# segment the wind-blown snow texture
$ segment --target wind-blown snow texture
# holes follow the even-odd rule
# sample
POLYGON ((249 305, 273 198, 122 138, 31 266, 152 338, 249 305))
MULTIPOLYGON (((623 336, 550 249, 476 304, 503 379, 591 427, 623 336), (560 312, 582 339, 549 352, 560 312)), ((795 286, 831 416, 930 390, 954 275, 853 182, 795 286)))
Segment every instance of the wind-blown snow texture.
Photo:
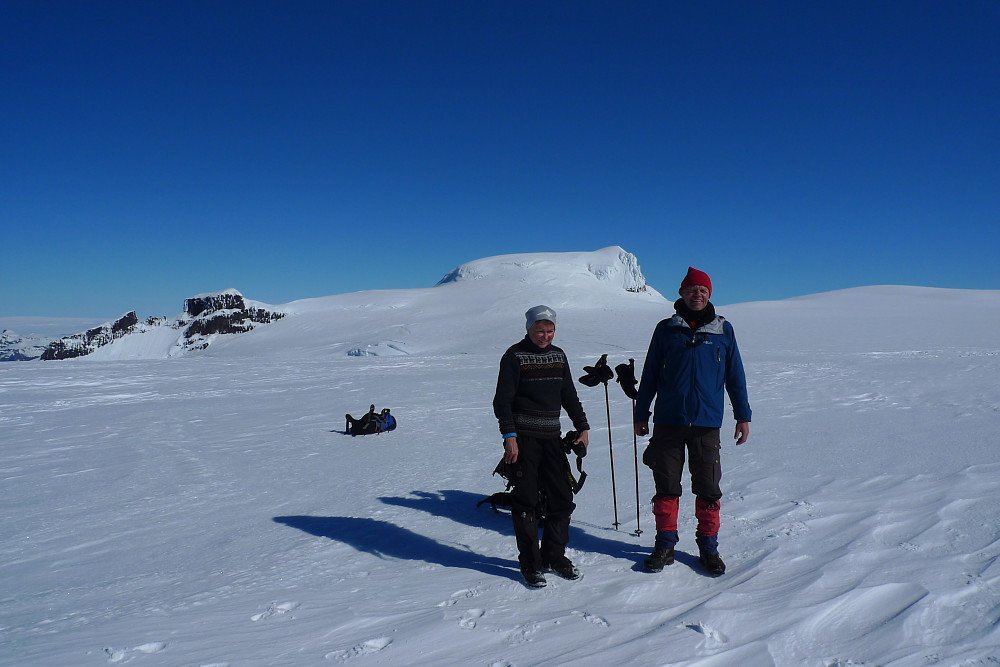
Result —
POLYGON ((678 562, 653 576, 638 565, 652 544, 651 476, 640 468, 637 509, 628 398, 612 383, 610 395, 620 529, 614 530, 604 389, 577 385, 593 426, 587 484, 578 498, 569 553, 585 575, 574 583, 553 577, 542 591, 521 584, 509 517, 475 503, 503 485, 490 474, 502 451, 491 402, 500 353, 524 334, 522 312, 542 302, 559 311, 556 342, 568 352, 576 373, 606 352, 613 365, 634 357, 639 370, 654 323, 671 312, 670 302, 653 291, 633 292, 586 269, 621 249, 593 253, 522 256, 520 272, 492 273, 500 257, 469 265, 462 278, 423 290, 362 292, 286 304, 286 318, 178 358, 130 359, 123 348, 110 361, 91 358, 0 365, 0 471, 4 492, 0 555, 0 664, 5 665, 553 665, 986 665, 1000 662, 1000 496, 997 452, 1000 292, 875 286, 790 300, 719 307, 737 329, 755 418, 747 445, 724 444, 721 551, 730 569, 722 578, 706 578, 696 566, 692 496, 683 497, 678 562), (354 438, 342 435, 344 412, 362 413, 371 402, 396 414, 400 428, 387 434, 354 438))

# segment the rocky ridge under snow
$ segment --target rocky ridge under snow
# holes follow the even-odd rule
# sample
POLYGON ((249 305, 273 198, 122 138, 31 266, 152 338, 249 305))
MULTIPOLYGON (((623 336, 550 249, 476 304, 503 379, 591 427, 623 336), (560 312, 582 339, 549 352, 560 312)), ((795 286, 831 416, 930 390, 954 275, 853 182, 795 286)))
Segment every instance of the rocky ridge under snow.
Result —
POLYGON ((40 359, 45 361, 67 359, 90 355, 96 351, 128 337, 166 338, 171 339, 168 356, 189 351, 206 349, 217 336, 247 333, 257 325, 269 323, 285 317, 285 312, 254 302, 248 302, 235 288, 218 292, 202 294, 185 300, 183 313, 173 320, 163 317, 151 317, 141 322, 135 312, 130 311, 116 320, 80 333, 50 341, 43 345, 36 344, 25 346, 25 339, 18 338, 11 341, 13 349, 8 360, 23 360, 40 359), (31 355, 23 350, 40 350, 37 354, 31 355))
POLYGON ((543 302, 559 310, 574 329, 573 316, 580 318, 581 331, 587 321, 583 311, 608 313, 633 300, 659 310, 663 297, 647 284, 635 256, 616 245, 591 252, 537 253, 496 256, 465 263, 448 273, 432 288, 360 292, 302 300, 276 307, 246 300, 235 288, 194 296, 184 301, 184 312, 175 319, 159 318, 139 319, 133 310, 116 320, 81 333, 46 342, 34 357, 49 360, 94 355, 100 360, 172 357, 205 349, 219 340, 234 340, 259 326, 290 316, 299 328, 312 332, 329 353, 351 356, 397 356, 429 351, 426 344, 414 345, 413 339, 436 340, 446 347, 453 328, 493 330, 519 320, 526 307, 543 302), (391 293, 399 319, 390 327, 370 327, 374 314, 385 310, 384 298, 391 293), (483 309, 473 314, 455 306, 457 298, 470 290, 482 293, 483 309), (428 329, 442 332, 438 335, 421 336, 428 329))

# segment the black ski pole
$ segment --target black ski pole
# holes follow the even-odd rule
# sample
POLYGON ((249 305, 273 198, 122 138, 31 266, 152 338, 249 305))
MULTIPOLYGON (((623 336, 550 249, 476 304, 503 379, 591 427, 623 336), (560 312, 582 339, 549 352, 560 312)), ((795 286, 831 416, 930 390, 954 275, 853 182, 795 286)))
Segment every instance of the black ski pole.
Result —
POLYGON ((608 425, 609 453, 610 461, 613 499, 614 513, 614 526, 617 531, 620 524, 618 520, 615 477, 614 461, 611 430, 610 413, 610 409, 607 380, 604 383, 606 398, 606 406, 608 425))
MULTIPOLYGON (((639 481, 638 457, 637 450, 637 438, 633 424, 632 434, 633 432, 633 442, 635 469, 636 506, 637 516, 637 521, 635 533, 636 536, 640 536, 643 532, 639 526, 640 518, 639 481)), ((634 398, 632 401, 632 410, 634 414, 635 403, 634 398)))
MULTIPOLYGON (((619 364, 615 369, 618 375, 616 380, 621 386, 626 395, 631 399, 632 413, 631 421, 634 422, 634 418, 636 391, 636 382, 634 370, 634 359, 629 358, 629 365, 623 364, 619 364)), ((636 505, 637 519, 635 535, 639 537, 642 533, 640 526, 639 476, 637 446, 637 438, 633 424, 633 442, 635 473, 636 505)))
MULTIPOLYGON (((632 433, 633 437, 634 464, 635 472, 636 505, 637 519, 636 529, 635 533, 639 537, 642 533, 640 526, 640 510, 639 487, 639 475, 637 445, 637 437, 635 432, 634 423, 633 423, 632 433)), ((631 398, 631 405, 632 421, 634 422, 635 398, 631 398)), ((629 358, 629 365, 632 370, 632 376, 634 379, 634 359, 629 358)))
POLYGON ((588 374, 578 379, 583 385, 593 387, 600 383, 604 384, 606 399, 606 408, 608 424, 609 449, 614 513, 614 526, 617 531, 620 524, 618 520, 614 465, 610 417, 610 405, 607 382, 614 377, 614 373, 607 364, 607 354, 604 354, 594 366, 586 366, 582 369, 588 374))

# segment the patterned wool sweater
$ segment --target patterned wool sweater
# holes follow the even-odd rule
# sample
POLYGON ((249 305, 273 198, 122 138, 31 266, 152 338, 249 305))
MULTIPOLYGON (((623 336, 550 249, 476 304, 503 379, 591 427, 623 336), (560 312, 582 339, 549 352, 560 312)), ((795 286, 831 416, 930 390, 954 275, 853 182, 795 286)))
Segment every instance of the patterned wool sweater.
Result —
POLYGON ((577 394, 565 352, 554 344, 540 349, 526 337, 509 348, 501 358, 497 385, 493 405, 501 433, 511 433, 539 437, 561 437, 560 411, 564 408, 577 431, 589 430, 587 418, 577 394))

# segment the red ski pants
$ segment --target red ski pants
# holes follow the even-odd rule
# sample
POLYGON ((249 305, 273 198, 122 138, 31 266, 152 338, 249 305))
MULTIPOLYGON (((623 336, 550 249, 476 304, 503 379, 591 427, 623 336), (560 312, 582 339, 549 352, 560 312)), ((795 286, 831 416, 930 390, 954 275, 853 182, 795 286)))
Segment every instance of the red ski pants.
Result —
POLYGON ((643 454, 643 463, 652 469, 656 493, 652 503, 657 531, 677 529, 678 498, 682 494, 681 479, 687 452, 689 472, 691 476, 691 488, 696 497, 695 512, 698 523, 697 534, 706 536, 717 535, 720 525, 719 508, 721 472, 720 453, 721 445, 720 428, 691 427, 654 424, 653 434, 643 454))

